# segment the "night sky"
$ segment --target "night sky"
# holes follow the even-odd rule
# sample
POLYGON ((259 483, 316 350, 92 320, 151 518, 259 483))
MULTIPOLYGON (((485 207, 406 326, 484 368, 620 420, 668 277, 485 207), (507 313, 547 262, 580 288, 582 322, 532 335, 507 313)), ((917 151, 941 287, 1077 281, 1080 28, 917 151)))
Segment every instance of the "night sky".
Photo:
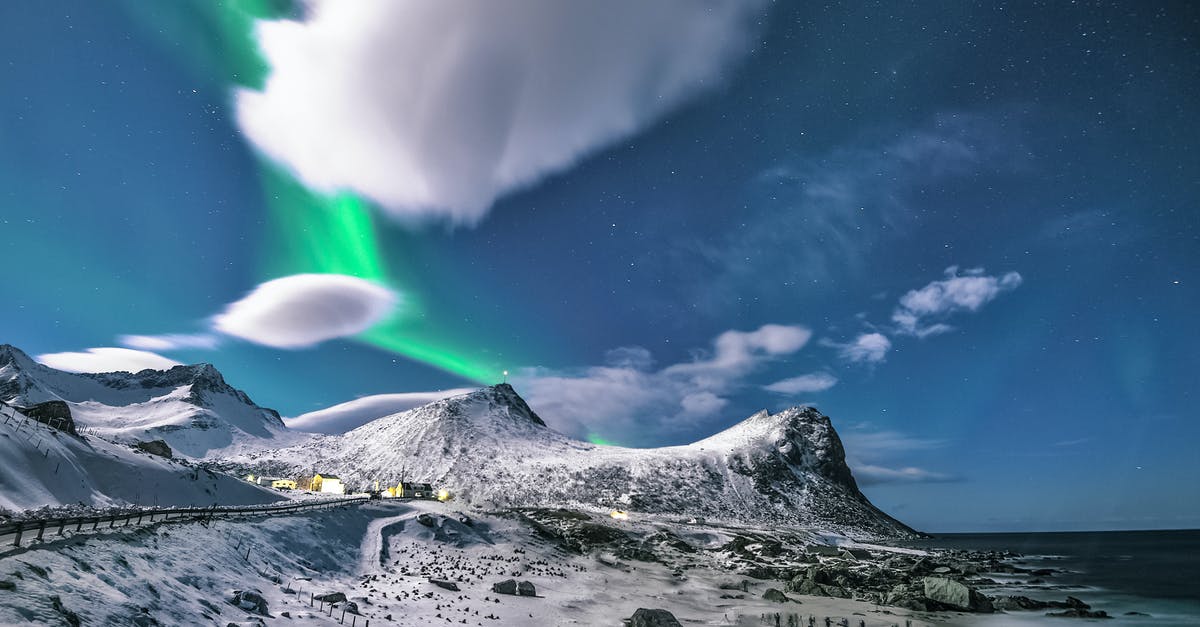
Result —
POLYGON ((520 0, 495 10, 473 2, 296 8, 285 2, 128 2, 9 2, 0 7, 0 237, 5 257, 0 339, 54 365, 88 369, 211 362, 258 403, 292 416, 365 395, 459 388, 509 379, 549 424, 580 438, 629 446, 680 445, 730 426, 757 410, 811 403, 833 418, 863 489, 878 506, 915 527, 933 531, 1182 528, 1200 526, 1200 332, 1200 126, 1200 9, 1188 2, 786 3, 668 0, 652 9, 627 1, 596 7, 520 0))

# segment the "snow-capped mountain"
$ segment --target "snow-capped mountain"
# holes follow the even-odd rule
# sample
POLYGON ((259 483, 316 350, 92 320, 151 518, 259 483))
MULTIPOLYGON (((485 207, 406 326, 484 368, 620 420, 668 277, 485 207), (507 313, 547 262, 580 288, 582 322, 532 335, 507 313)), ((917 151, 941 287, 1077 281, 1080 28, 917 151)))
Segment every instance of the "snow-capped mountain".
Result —
POLYGON ((284 422, 290 429, 313 433, 336 434, 344 433, 379 418, 415 408, 440 399, 467 393, 473 390, 460 388, 433 392, 382 394, 367 396, 289 418, 283 418, 284 422))
POLYGON ((230 461, 239 467, 338 474, 353 487, 394 483, 401 479, 432 482, 449 489, 459 498, 483 506, 564 506, 607 507, 654 513, 769 524, 778 523, 806 525, 876 536, 905 536, 914 531, 875 508, 859 490, 845 461, 843 446, 828 417, 811 408, 794 408, 773 415, 764 411, 723 432, 690 445, 648 449, 602 446, 572 439, 547 427, 510 385, 500 384, 376 420, 342 435, 317 436, 301 445, 233 457, 230 461))
POLYGON ((213 366, 208 364, 177 366, 165 371, 146 370, 136 373, 121 372, 92 374, 63 372, 38 363, 18 349, 9 345, 0 345, 0 401, 16 406, 26 407, 52 400, 66 401, 76 425, 112 441, 127 442, 164 439, 176 453, 199 458, 218 451, 229 453, 248 447, 258 448, 275 445, 290 435, 276 411, 258 406, 243 392, 230 386, 213 366))

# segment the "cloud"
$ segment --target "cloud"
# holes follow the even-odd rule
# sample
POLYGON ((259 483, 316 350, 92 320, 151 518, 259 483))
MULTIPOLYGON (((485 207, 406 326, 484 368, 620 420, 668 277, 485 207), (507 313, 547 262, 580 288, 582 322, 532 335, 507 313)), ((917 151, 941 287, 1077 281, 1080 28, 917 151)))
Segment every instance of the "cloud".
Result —
POLYGON ((241 91, 236 95, 237 120, 247 136, 262 152, 290 167, 308 186, 325 191, 352 189, 376 201, 396 217, 439 218, 468 225, 479 221, 499 195, 530 185, 643 128, 699 92, 720 83, 730 64, 748 51, 765 0, 563 2, 556 0, 397 2, 390 0, 310 0, 305 21, 261 21, 256 36, 271 69, 263 91, 241 91))
POLYGON ((654 369, 651 353, 642 347, 623 347, 606 354, 606 365, 559 371, 542 368, 526 368, 512 378, 532 407, 554 427, 566 433, 582 436, 597 432, 612 435, 635 433, 646 436, 692 426, 715 415, 729 404, 726 394, 744 385, 747 376, 768 362, 801 350, 811 337, 811 331, 802 326, 769 324, 752 331, 726 331, 715 338, 711 350, 697 353, 692 360, 654 369))
POLYGON ((861 363, 876 364, 884 361, 893 343, 884 335, 877 332, 859 334, 853 341, 845 344, 840 344, 833 342, 826 342, 826 344, 837 348, 841 357, 845 360, 852 363, 861 363))
POLYGON ((898 333, 924 338, 952 330, 950 326, 942 322, 928 323, 927 319, 940 320, 959 312, 976 312, 1002 293, 1016 289, 1024 281, 1018 272, 1009 272, 1001 276, 988 276, 982 268, 967 269, 960 275, 958 266, 951 266, 945 270, 945 279, 932 282, 919 289, 911 290, 902 296, 891 318, 896 324, 898 333))
POLYGON ((782 394, 790 395, 819 392, 826 390, 834 386, 839 381, 836 377, 827 373, 812 373, 786 379, 764 386, 765 390, 782 394))
POLYGON ((445 398, 471 392, 473 388, 461 388, 430 392, 383 394, 363 397, 291 418, 283 418, 288 427, 301 431, 330 434, 344 433, 376 419, 418 407, 445 398))
POLYGON ((242 299, 231 304, 223 312, 212 319, 213 329, 219 332, 271 347, 291 349, 311 346, 326 340, 353 335, 365 331, 388 316, 398 302, 398 296, 386 288, 366 280, 350 276, 330 274, 299 274, 262 283, 242 299))
POLYGON ((122 335, 117 339, 121 344, 130 348, 151 351, 162 351, 186 349, 202 349, 211 350, 217 348, 220 342, 220 338, 212 334, 166 334, 162 335, 122 335))
POLYGON ((946 440, 918 438, 893 430, 880 430, 867 423, 853 425, 840 434, 846 451, 847 461, 857 482, 861 485, 874 485, 886 483, 940 482, 957 480, 953 475, 928 470, 910 465, 897 466, 891 462, 898 457, 911 458, 914 454, 944 447, 948 444, 946 440))
POLYGON ((858 484, 866 486, 887 483, 943 482, 956 481, 954 476, 943 473, 935 472, 915 467, 892 468, 870 464, 852 465, 852 472, 858 484))
POLYGON ((886 129, 853 139, 824 153, 781 161, 764 168, 745 186, 745 206, 719 237, 684 238, 673 232, 674 248, 669 250, 672 276, 686 292, 687 298, 719 313, 736 297, 775 298, 800 284, 815 288, 833 285, 842 278, 870 272, 876 247, 914 233, 933 209, 944 204, 957 206, 956 183, 1019 169, 1026 157, 1012 134, 997 126, 992 115, 950 112, 908 129, 886 129))
POLYGON ((49 367, 71 372, 94 373, 123 371, 136 372, 147 369, 165 370, 182 364, 152 352, 113 347, 88 348, 85 352, 68 352, 41 354, 36 357, 37 361, 49 367))

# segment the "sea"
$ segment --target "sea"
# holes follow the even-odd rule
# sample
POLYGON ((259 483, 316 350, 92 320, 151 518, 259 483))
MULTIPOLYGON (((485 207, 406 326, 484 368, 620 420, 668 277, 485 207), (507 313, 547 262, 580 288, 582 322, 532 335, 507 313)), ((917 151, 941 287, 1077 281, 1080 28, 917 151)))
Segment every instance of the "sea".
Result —
MULTIPOLYGON (((1184 625, 1200 627, 1200 530, 946 534, 905 544, 917 548, 945 548, 975 550, 1006 550, 1022 554, 1011 563, 1031 569, 1051 568, 1061 572, 1042 578, 1044 583, 980 589, 988 595, 1022 595, 1041 600, 1064 600, 1067 595, 1077 597, 1097 610, 1105 610, 1113 619, 1050 618, 1045 616, 1045 611, 1001 614, 970 620, 969 625, 1012 626, 1053 624, 1096 623, 1115 627, 1184 625)), ((1030 575, 986 575, 996 581, 1027 582, 1030 575)))

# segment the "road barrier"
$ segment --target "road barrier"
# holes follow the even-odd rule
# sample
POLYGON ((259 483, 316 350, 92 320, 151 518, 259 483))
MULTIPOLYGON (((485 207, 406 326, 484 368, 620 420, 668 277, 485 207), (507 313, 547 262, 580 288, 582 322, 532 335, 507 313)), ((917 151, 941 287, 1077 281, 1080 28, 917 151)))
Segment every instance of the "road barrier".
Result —
POLYGON ((239 516, 268 515, 281 515, 304 511, 343 506, 368 501, 368 496, 353 496, 339 499, 326 499, 271 505, 194 508, 146 508, 126 511, 118 514, 35 519, 26 520, 0 525, 0 552, 21 546, 22 541, 45 541, 48 537, 60 537, 69 532, 75 534, 160 523, 208 521, 217 518, 231 518, 239 516))

